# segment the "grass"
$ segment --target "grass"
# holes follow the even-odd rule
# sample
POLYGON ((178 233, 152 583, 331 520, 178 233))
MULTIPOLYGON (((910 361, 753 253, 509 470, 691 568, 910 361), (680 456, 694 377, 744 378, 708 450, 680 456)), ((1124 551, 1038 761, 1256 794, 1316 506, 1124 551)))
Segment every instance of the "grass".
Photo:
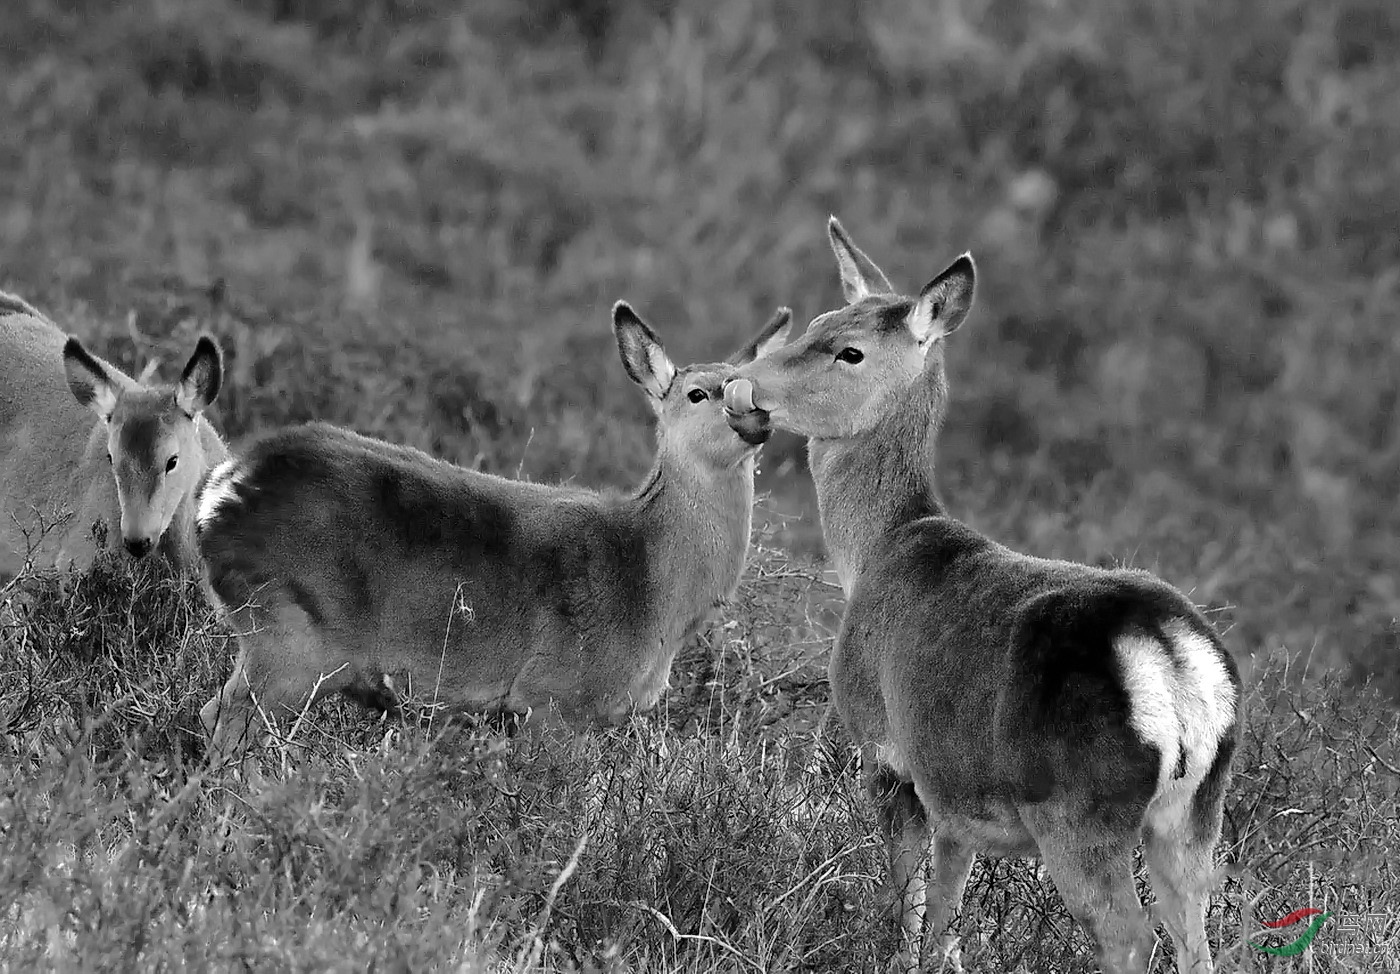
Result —
MULTIPOLYGON (((300 969, 605 970, 875 970, 894 941, 882 887, 883 853, 849 754, 829 739, 802 732, 825 707, 819 611, 797 608, 824 599, 820 578, 763 548, 727 625, 680 658, 672 692, 657 713, 576 741, 515 739, 483 726, 381 719, 339 702, 320 711, 264 759, 269 778, 253 789, 203 769, 196 707, 217 689, 228 660, 225 636, 199 607, 198 590, 111 557, 68 593, 56 577, 31 578, 23 618, 10 621, 2 669, 8 781, 0 790, 0 885, 11 904, 0 927, 0 955, 12 969, 145 969, 177 966, 300 969)), ((1400 905, 1394 796, 1400 781, 1400 721, 1371 694, 1349 695, 1337 679, 1291 680, 1288 658, 1256 659, 1250 681, 1250 729, 1236 768, 1223 847, 1229 871, 1209 924, 1227 972, 1290 968, 1261 962, 1241 941, 1261 936, 1253 922, 1311 902, 1345 914, 1393 915, 1400 905)), ((1033 863, 981 862, 968 892, 963 932, 979 970, 1092 971, 1085 941, 1033 863)), ((1375 970, 1330 957, 1323 940, 1313 970, 1375 970)))
MULTIPOLYGON (((118 363, 178 370, 202 329, 218 336, 229 363, 216 421, 231 438, 319 417, 512 477, 603 484, 633 482, 650 457, 644 408, 623 378, 605 321, 611 301, 626 296, 659 331, 678 362, 727 355, 780 303, 808 318, 840 301, 821 222, 833 211, 898 284, 913 289, 964 248, 980 260, 979 307, 949 350, 953 405, 940 447, 941 480, 951 509, 999 540, 1036 554, 1151 568, 1191 593, 1226 633, 1248 679, 1251 724, 1231 795, 1224 850, 1231 870, 1210 918, 1224 970, 1374 971, 1396 957, 1400 663, 1396 496, 1400 430, 1393 377, 1400 141, 1400 21, 1386 0, 919 2, 680 0, 423 0, 71 3, 18 0, 7 13, 0 126, 0 285, 36 303, 118 363), (1309 903, 1340 911, 1304 958, 1270 960, 1242 945, 1265 919, 1309 903), (1341 919, 1365 915, 1386 946, 1361 959, 1341 919)), ((191 587, 110 561, 76 581, 34 577, 0 607, 0 967, 114 969, 873 970, 892 942, 876 883, 884 867, 867 806, 840 747, 815 735, 826 701, 824 661, 841 604, 820 572, 820 545, 800 443, 779 437, 764 450, 761 551, 720 624, 681 658, 659 712, 582 742, 523 743, 489 728, 379 721, 337 703, 313 715, 273 754, 267 787, 244 789, 201 770, 197 710, 228 670, 228 642, 191 587)), ((987 970, 1088 971, 1085 942, 1032 866, 1012 860, 979 865, 965 905, 968 951, 987 970)))

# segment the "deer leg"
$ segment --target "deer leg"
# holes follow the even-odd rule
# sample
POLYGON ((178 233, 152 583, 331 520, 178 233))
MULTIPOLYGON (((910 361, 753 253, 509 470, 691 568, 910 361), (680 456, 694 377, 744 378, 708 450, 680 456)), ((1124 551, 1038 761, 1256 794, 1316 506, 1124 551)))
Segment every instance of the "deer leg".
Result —
POLYGON ((245 651, 240 651, 240 659, 222 690, 208 701, 200 711, 201 721, 209 738, 207 756, 210 764, 216 766, 224 764, 246 746, 256 718, 256 711, 246 677, 246 669, 243 658, 245 651))
POLYGON ((952 928, 955 924, 975 857, 975 851, 965 844, 953 839, 939 836, 935 827, 932 865, 926 893, 926 926, 922 957, 927 968, 934 957, 940 958, 941 966, 931 969, 962 972, 959 938, 952 928))
POLYGON ((1062 824, 1053 834, 1034 834, 1046 867, 1069 911, 1084 927, 1096 945, 1098 961, 1104 974, 1145 974, 1156 942, 1137 894, 1132 872, 1132 854, 1136 837, 1095 837, 1099 842, 1086 843, 1062 824))
POLYGON ((201 719, 210 736, 209 763, 218 765, 245 750, 264 717, 279 719, 295 718, 301 709, 323 696, 353 686, 354 674, 349 665, 338 666, 325 650, 322 639, 303 610, 293 604, 275 607, 260 627, 247 606, 231 614, 230 620, 239 634, 240 653, 232 674, 220 694, 210 700, 201 711, 201 719))
POLYGON ((222 765, 244 749, 257 719, 249 672, 249 662, 259 654, 257 640, 261 634, 255 629, 251 610, 245 607, 229 614, 229 622, 235 629, 239 649, 232 673, 220 692, 211 698, 200 710, 201 721, 209 738, 207 757, 212 766, 222 765))
POLYGON ((1149 829, 1146 836, 1145 854, 1157 903, 1157 914, 1175 944, 1179 974, 1213 974, 1214 968, 1205 929, 1205 919, 1211 890, 1214 886, 1217 874, 1213 859, 1214 840, 1204 841, 1194 835, 1177 832, 1157 832, 1149 829))
POLYGON ((867 774, 867 787, 876 804, 890 859, 891 885, 894 899, 895 915, 902 940, 894 965, 896 971, 918 971, 925 897, 924 866, 927 851, 928 825, 924 809, 917 796, 913 783, 902 779, 886 766, 876 764, 867 774))
POLYGON ((1216 775, 1209 779, 1192 798, 1189 809, 1182 804, 1149 810, 1145 833, 1145 855, 1157 901, 1157 914, 1175 945, 1178 970, 1183 974, 1213 974, 1214 968, 1204 924, 1210 893, 1218 878, 1213 852, 1220 835, 1224 797, 1223 776, 1216 775))

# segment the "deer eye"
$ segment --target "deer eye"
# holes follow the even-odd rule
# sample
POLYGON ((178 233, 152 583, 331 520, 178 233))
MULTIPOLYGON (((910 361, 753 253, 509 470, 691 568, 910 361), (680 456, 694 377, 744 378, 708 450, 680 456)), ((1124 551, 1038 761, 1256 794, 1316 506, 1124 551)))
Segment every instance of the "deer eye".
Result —
POLYGON ((709 398, 707 393, 701 389, 697 388, 691 390, 688 394, 689 401, 696 404, 705 401, 709 398))
POLYGON ((178 462, 178 454, 176 455, 172 455, 168 460, 165 467, 165 471, 168 473, 176 469, 178 462))
POLYGON ((864 354, 859 349, 852 347, 846 347, 839 352, 836 357, 837 361, 852 365, 860 363, 864 359, 864 354))

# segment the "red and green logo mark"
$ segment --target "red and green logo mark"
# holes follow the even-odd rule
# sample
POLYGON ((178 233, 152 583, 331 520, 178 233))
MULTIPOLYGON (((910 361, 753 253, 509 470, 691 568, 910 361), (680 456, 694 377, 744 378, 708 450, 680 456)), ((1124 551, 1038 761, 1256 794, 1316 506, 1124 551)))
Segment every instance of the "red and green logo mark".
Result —
POLYGON ((1282 930, 1312 916, 1313 918, 1303 933, 1290 943, 1277 946, 1250 941, 1249 945, 1259 951, 1273 956, 1290 957, 1302 954, 1311 945, 1324 923, 1332 914, 1316 908, 1303 908, 1291 912, 1273 921, 1263 921, 1262 925, 1271 930, 1282 930))

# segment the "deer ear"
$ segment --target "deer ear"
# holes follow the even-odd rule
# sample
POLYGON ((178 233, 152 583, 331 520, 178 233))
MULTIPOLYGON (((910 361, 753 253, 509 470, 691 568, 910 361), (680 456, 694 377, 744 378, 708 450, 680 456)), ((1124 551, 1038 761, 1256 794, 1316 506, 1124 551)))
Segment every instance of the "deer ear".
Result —
POLYGON ((105 421, 110 417, 115 407, 118 390, 101 362, 91 355, 77 338, 69 337, 64 345, 63 354, 65 374, 70 390, 79 403, 90 408, 105 421))
POLYGON ((924 287, 906 322, 916 341, 923 345, 955 331, 963 322, 972 306, 975 288, 975 265, 970 254, 966 252, 924 287))
POLYGON ((196 348, 184 370, 175 392, 176 405, 186 414, 193 416, 207 408, 217 396, 222 384, 222 357, 217 343, 206 334, 198 339, 196 348))
POLYGON ((618 301, 613 308, 613 327, 623 365, 629 376, 652 399, 658 402, 664 398, 675 377, 676 369, 664 350, 658 337, 646 323, 642 321, 625 301, 618 301))
POLYGON ((777 310, 752 341, 728 359, 729 364, 742 366, 766 355, 787 342, 792 320, 792 313, 790 309, 783 307, 777 310))
POLYGON ((828 230, 831 245, 836 257, 841 277, 843 293, 848 303, 854 303, 871 294, 884 293, 893 293, 893 288, 884 274, 872 260, 855 246, 835 215, 829 217, 828 230))

